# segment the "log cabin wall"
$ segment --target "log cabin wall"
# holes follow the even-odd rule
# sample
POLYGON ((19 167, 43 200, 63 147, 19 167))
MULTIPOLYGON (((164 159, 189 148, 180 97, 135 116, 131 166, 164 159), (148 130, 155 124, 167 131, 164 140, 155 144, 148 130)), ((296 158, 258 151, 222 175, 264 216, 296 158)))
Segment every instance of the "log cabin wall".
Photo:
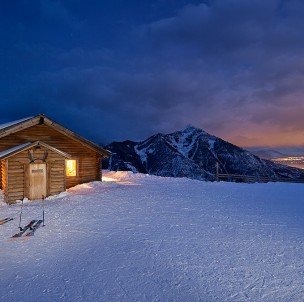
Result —
POLYGON ((66 178, 66 188, 68 188, 79 184, 96 180, 100 180, 100 163, 102 156, 88 147, 77 141, 63 134, 55 129, 44 124, 39 124, 6 136, 0 139, 0 152, 27 142, 33 142, 38 140, 46 143, 53 147, 63 151, 71 155, 75 159, 77 160, 78 168, 78 172, 77 176, 69 177, 66 178))
POLYGON ((18 156, 16 159, 14 158, 7 159, 7 177, 6 198, 7 202, 10 203, 17 200, 21 200, 25 197, 24 194, 25 177, 24 172, 24 165, 21 161, 20 163, 18 156))
POLYGON ((66 190, 65 171, 65 159, 63 158, 58 157, 57 159, 50 162, 47 166, 47 181, 48 179, 47 195, 53 195, 58 194, 66 190))
POLYGON ((2 189, 4 193, 4 197, 5 201, 7 199, 6 196, 7 180, 7 173, 6 164, 6 160, 2 160, 1 163, 1 189, 2 189))
MULTIPOLYGON (((17 154, 6 160, 7 164, 6 168, 2 169, 2 171, 7 171, 7 184, 4 190, 5 194, 5 199, 7 203, 13 203, 17 200, 21 200, 26 197, 29 198, 29 179, 28 179, 30 160, 28 150, 26 150, 17 154)), ((47 172, 47 196, 57 194, 65 190, 65 158, 57 153, 42 147, 39 149, 32 148, 35 161, 35 163, 43 163, 42 159, 47 151, 47 157, 45 161, 47 172)))
POLYGON ((2 161, 0 161, 0 189, 3 189, 2 182, 2 175, 3 171, 2 166, 2 161))

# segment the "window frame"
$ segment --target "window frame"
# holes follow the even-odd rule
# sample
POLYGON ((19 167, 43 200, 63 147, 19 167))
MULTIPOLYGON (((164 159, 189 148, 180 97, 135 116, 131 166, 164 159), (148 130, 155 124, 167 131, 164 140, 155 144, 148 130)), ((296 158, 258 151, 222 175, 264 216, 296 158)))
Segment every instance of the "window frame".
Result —
POLYGON ((79 165, 79 160, 76 158, 69 158, 71 159, 66 159, 65 162, 65 176, 69 178, 76 177, 79 175, 78 167, 79 165), (67 171, 67 167, 68 161, 75 161, 76 168, 75 169, 76 175, 68 175, 67 171))

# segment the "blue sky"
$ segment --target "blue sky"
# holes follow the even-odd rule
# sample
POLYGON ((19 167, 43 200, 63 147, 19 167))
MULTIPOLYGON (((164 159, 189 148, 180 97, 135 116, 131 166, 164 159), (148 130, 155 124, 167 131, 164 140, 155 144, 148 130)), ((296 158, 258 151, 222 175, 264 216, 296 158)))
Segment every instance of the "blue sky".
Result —
POLYGON ((178 130, 190 124, 242 146, 265 145, 304 145, 303 129, 304 125, 304 88, 303 81, 304 63, 303 52, 304 2, 299 0, 210 0, 206 1, 166 0, 146 1, 18 0, 0 4, 0 100, 1 104, 0 123, 42 113, 95 142, 105 143, 126 139, 141 140, 157 132, 168 133, 178 130))

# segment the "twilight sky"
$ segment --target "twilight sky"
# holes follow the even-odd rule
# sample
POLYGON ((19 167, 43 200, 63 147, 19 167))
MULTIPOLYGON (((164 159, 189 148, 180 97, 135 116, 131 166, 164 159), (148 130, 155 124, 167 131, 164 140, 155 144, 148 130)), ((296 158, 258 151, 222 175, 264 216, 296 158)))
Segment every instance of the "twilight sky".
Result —
POLYGON ((106 143, 123 139, 142 140, 157 132, 170 133, 191 124, 240 146, 304 145, 304 0, 150 0, 61 0, 17 0, 13 1, 2 1, 0 5, 0 101, 1 105, 0 118, 1 123, 43 113, 70 129, 98 143, 106 143))

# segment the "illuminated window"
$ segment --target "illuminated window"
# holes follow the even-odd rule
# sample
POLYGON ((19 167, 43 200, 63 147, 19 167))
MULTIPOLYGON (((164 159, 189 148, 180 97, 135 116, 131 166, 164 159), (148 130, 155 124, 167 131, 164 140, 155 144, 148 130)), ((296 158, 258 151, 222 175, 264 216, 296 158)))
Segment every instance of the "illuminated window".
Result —
POLYGON ((77 174, 77 164, 76 160, 66 160, 66 176, 76 176, 77 174))

